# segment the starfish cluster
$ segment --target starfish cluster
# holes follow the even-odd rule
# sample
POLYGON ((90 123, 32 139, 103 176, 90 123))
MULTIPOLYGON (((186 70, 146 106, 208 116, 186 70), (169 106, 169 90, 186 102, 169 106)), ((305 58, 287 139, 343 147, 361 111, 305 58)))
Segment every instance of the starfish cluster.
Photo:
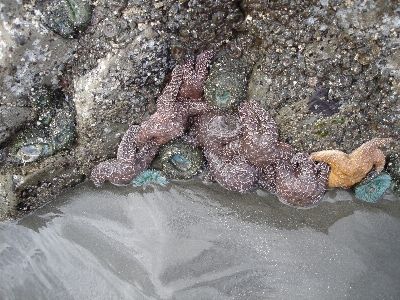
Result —
POLYGON ((102 162, 93 169, 90 176, 92 180, 96 185, 100 185, 107 180, 114 184, 127 184, 131 182, 148 167, 158 152, 160 147, 171 140, 182 135, 188 126, 188 118, 193 115, 206 111, 209 107, 201 98, 203 85, 206 78, 208 65, 214 54, 214 50, 206 50, 197 57, 196 65, 194 66, 194 59, 189 59, 187 63, 183 66, 177 65, 172 72, 170 81, 166 86, 157 101, 156 106, 157 110, 149 119, 145 121, 139 126, 131 126, 124 135, 119 146, 116 159, 112 159, 102 162))
POLYGON ((310 155, 306 153, 296 153, 290 145, 279 141, 279 132, 276 122, 256 100, 243 101, 236 110, 220 110, 209 105, 203 100, 203 87, 208 74, 208 66, 214 54, 212 50, 202 52, 196 59, 191 58, 182 66, 176 66, 172 72, 171 79, 157 100, 157 111, 139 126, 131 126, 122 138, 116 158, 101 163, 92 170, 91 178, 95 184, 99 185, 107 180, 115 184, 126 184, 132 181, 149 166, 163 144, 179 137, 185 143, 202 148, 208 167, 204 180, 209 181, 214 180, 227 189, 242 193, 260 187, 277 194, 280 200, 286 204, 301 207, 315 205, 321 200, 327 188, 336 187, 347 188, 362 180, 369 171, 375 166, 377 172, 381 171, 385 164, 385 157, 379 148, 388 144, 392 139, 377 138, 365 143, 349 155, 337 150, 330 150, 315 152, 310 155))
POLYGON ((238 112, 222 111, 211 109, 197 117, 184 140, 202 148, 208 163, 209 169, 206 179, 216 181, 227 189, 244 193, 257 187, 261 187, 277 194, 281 201, 289 205, 302 206, 307 206, 317 203, 322 197, 325 191, 329 170, 328 164, 324 163, 315 164, 311 159, 308 154, 295 152, 290 145, 278 141, 279 135, 277 125, 270 115, 254 99, 240 104, 238 108, 238 112))

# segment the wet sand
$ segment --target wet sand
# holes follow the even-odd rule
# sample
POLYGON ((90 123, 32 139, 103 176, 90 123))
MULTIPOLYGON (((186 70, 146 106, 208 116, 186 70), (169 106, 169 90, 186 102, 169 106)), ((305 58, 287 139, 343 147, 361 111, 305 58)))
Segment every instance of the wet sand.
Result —
POLYGON ((351 192, 339 189, 328 191, 323 202, 311 209, 296 209, 283 204, 273 195, 260 190, 244 195, 224 190, 216 184, 204 185, 198 180, 184 182, 171 182, 165 187, 150 185, 145 188, 132 186, 118 187, 108 184, 96 189, 90 181, 70 190, 25 218, 13 222, 0 224, 0 299, 400 299, 400 201, 389 191, 377 205, 356 200, 351 192))

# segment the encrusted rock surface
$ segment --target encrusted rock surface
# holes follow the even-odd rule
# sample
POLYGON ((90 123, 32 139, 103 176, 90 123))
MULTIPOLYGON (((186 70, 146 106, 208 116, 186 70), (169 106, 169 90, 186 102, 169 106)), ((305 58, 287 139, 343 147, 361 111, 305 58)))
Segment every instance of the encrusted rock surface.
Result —
POLYGON ((30 4, 23 5, 20 1, 1 1, 0 6, 0 13, 2 21, 0 27, 0 145, 4 145, 5 141, 11 137, 23 124, 34 119, 32 111, 32 106, 28 99, 29 92, 34 86, 47 84, 57 86, 61 82, 66 63, 72 56, 77 40, 64 39, 53 33, 41 23, 40 13, 30 4))
MULTIPOLYGON (((51 199, 64 188, 72 186, 83 180, 96 163, 115 156, 118 144, 129 125, 142 123, 155 111, 155 101, 165 85, 174 66, 206 48, 223 49, 215 58, 225 55, 229 63, 223 66, 237 76, 237 69, 242 73, 240 92, 260 102, 276 120, 280 130, 280 139, 290 144, 299 152, 308 152, 326 149, 339 149, 348 153, 373 137, 391 137, 396 139, 385 152, 390 158, 391 165, 399 166, 400 106, 400 7, 393 1, 350 1, 184 0, 92 0, 89 8, 82 0, 83 14, 64 19, 67 30, 60 31, 49 25, 50 8, 70 1, 40 0, 3 1, 0 5, 0 85, 0 219, 18 217, 51 199), (31 137, 42 149, 41 132, 45 123, 65 113, 67 106, 56 106, 50 114, 46 109, 37 110, 31 94, 43 87, 62 93, 72 105, 74 118, 73 143, 59 149, 51 156, 35 156, 39 148, 26 148, 29 158, 21 161, 12 156, 11 150, 16 137, 29 129, 31 137)), ((62 124, 55 122, 59 133, 62 124)))
MULTIPOLYGON (((248 90, 248 97, 258 100, 275 118, 280 129, 281 138, 295 147, 297 151, 309 152, 325 149, 340 149, 349 153, 365 141, 373 137, 400 137, 400 122, 399 87, 400 79, 399 8, 391 2, 369 1, 313 1, 296 4, 296 2, 270 1, 267 8, 260 13, 253 11, 249 27, 262 41, 266 46, 262 48, 263 56, 254 67, 248 90)), ((389 153, 400 152, 400 143, 394 143, 389 153)))

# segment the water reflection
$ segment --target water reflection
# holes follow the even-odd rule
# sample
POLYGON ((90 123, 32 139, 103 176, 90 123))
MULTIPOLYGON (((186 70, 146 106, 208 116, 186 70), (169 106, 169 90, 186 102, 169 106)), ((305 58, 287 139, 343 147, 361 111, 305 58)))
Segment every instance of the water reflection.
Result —
POLYGON ((72 190, 25 218, 15 222, 0 224, 0 299, 311 299, 344 299, 399 298, 400 262, 398 255, 400 240, 399 201, 391 201, 392 196, 375 205, 354 201, 351 194, 337 190, 330 191, 325 202, 313 209, 299 210, 283 205, 272 195, 260 192, 242 195, 224 190, 215 185, 203 185, 195 181, 170 183, 167 187, 156 186, 140 187, 116 187, 109 185, 96 189, 88 182, 72 190))

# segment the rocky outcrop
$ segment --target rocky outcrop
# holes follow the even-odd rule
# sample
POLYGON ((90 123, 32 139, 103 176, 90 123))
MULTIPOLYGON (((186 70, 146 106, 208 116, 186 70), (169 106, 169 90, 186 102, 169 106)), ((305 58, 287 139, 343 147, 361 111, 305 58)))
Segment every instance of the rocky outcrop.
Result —
MULTIPOLYGON (((224 49, 225 60, 229 58, 230 70, 241 70, 240 92, 247 91, 247 98, 257 99, 278 124, 281 141, 289 144, 298 152, 310 152, 325 149, 339 149, 348 153, 373 137, 399 137, 400 127, 398 98, 400 91, 400 65, 398 41, 399 19, 398 9, 393 2, 373 0, 368 2, 362 1, 246 1, 194 1, 94 0, 89 8, 83 0, 59 29, 49 24, 50 8, 70 1, 25 0, 1 3, 0 14, 3 21, 0 26, 0 219, 18 217, 48 201, 65 188, 77 184, 90 174, 92 167, 99 162, 116 156, 116 151, 123 134, 131 124, 139 124, 155 112, 155 101, 168 81, 170 72, 177 63, 182 63, 190 55, 197 54, 206 48, 224 49), (32 101, 34 92, 44 89, 63 97, 39 109, 32 101), (48 155, 48 142, 60 142, 49 138, 61 133, 61 125, 67 125, 72 134, 64 145, 48 155), (15 139, 28 132, 21 145, 15 139)), ((231 83, 224 70, 213 69, 215 79, 209 89, 219 100, 226 101, 228 94, 217 88, 219 73, 224 82, 231 83)), ((391 166, 398 166, 399 143, 392 143, 386 152, 391 166)), ((399 186, 397 167, 388 170, 399 186)))

